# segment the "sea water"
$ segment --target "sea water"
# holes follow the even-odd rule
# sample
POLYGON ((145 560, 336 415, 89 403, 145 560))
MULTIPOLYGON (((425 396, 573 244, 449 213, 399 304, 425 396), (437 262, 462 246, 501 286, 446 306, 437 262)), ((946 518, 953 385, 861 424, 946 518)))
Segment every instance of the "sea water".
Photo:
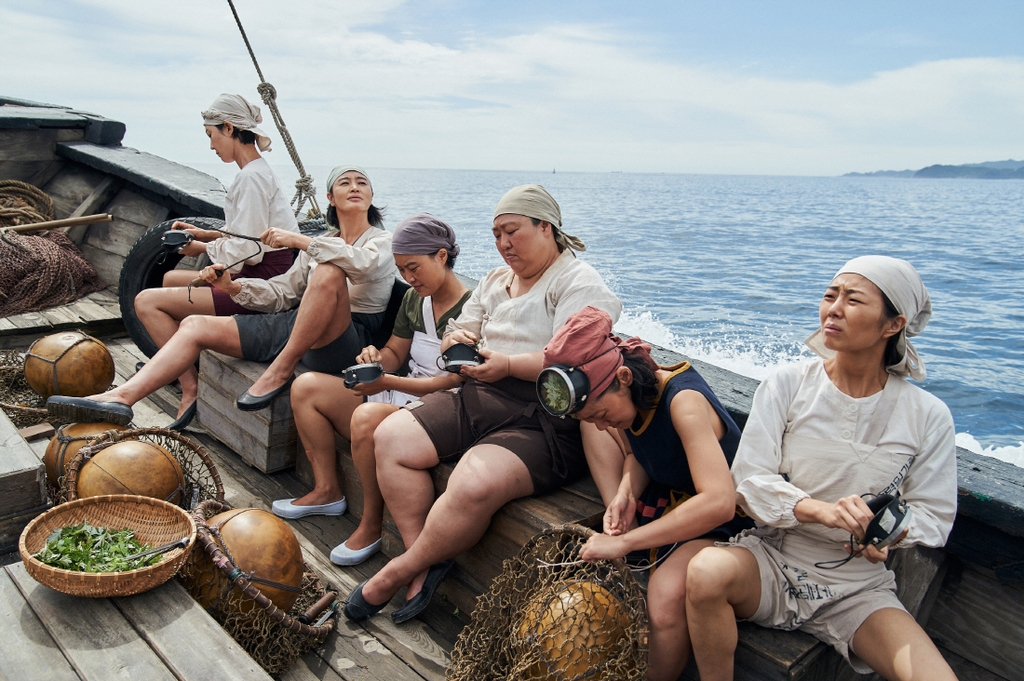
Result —
MULTIPOLYGON (((760 380, 775 367, 812 356, 802 341, 818 327, 818 301, 834 273, 848 259, 863 254, 883 254, 906 259, 918 269, 932 296, 934 315, 925 332, 913 341, 927 366, 928 378, 920 385, 944 400, 954 414, 958 445, 1024 466, 1024 279, 1021 275, 1024 245, 1024 181, 679 175, 659 174, 370 169, 377 205, 385 207, 388 228, 412 212, 427 211, 454 226, 462 248, 456 270, 476 279, 501 263, 490 232, 494 205, 507 188, 527 182, 541 182, 560 202, 565 230, 584 239, 589 249, 580 256, 599 270, 625 307, 616 329, 760 380)), ((202 166, 229 184, 234 166, 202 166)), ((287 187, 295 179, 294 169, 277 168, 287 187)), ((313 168, 318 187, 325 183, 329 168, 313 168)))

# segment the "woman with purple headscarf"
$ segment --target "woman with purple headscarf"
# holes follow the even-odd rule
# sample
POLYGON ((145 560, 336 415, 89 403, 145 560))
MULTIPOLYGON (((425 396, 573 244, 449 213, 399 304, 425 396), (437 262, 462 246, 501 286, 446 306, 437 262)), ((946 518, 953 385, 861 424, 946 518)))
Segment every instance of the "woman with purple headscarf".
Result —
POLYGON ((471 294, 452 270, 459 250, 453 228, 425 212, 404 219, 397 227, 391 245, 398 270, 412 288, 405 294, 391 337, 382 350, 368 345, 356 359, 357 363, 380 363, 385 372, 395 372, 409 363, 408 376, 387 373, 371 383, 357 383, 353 389, 345 388, 342 377, 312 371, 297 377, 291 389, 291 402, 297 429, 314 471, 315 488, 302 498, 276 500, 272 507, 275 514, 292 519, 310 515, 341 515, 348 508, 335 470, 335 431, 350 441, 354 462, 362 483, 364 506, 360 525, 350 537, 331 552, 331 560, 340 565, 356 565, 379 550, 384 502, 377 484, 373 436, 376 426, 387 416, 420 396, 456 386, 463 379, 438 368, 442 336, 449 320, 457 318, 471 294))

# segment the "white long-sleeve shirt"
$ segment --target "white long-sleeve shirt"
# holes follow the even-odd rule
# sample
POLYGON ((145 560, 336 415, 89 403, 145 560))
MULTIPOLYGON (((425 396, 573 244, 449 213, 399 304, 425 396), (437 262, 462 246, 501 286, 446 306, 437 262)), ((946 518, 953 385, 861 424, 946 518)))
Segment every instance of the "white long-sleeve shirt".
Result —
MULTIPOLYGON (((936 547, 944 546, 956 514, 957 478, 954 423, 948 408, 940 399, 907 382, 891 414, 874 413, 882 392, 862 399, 843 394, 828 378, 821 359, 783 367, 764 380, 755 393, 753 404, 732 468, 739 505, 759 523, 826 540, 845 541, 849 535, 814 524, 801 525, 794 515, 794 505, 807 496, 830 503, 850 494, 879 493, 912 460, 900 487, 901 497, 913 509, 908 535, 900 546, 919 544, 936 547), (815 440, 839 441, 841 452, 795 461, 784 450, 784 435, 803 442, 802 451, 815 440), (876 447, 865 443, 872 420, 889 417, 876 447), (840 445, 849 442, 848 452, 840 445)), ((903 380, 890 374, 888 381, 903 380)))
MULTIPOLYGON (((277 177, 265 159, 261 157, 249 162, 238 172, 227 193, 225 200, 225 229, 231 232, 257 237, 269 228, 276 228, 295 232, 299 231, 296 219, 277 177)), ((262 261, 264 253, 274 250, 259 243, 235 237, 226 236, 207 243, 207 254, 213 263, 233 264, 242 259, 247 258, 229 270, 235 274, 245 265, 256 265, 262 261)))
POLYGON ((397 271, 391 249, 391 233, 372 226, 350 245, 335 232, 314 238, 305 251, 301 251, 289 270, 282 274, 267 280, 248 278, 237 279, 242 288, 232 299, 247 309, 269 313, 281 312, 297 306, 306 288, 313 269, 319 264, 328 263, 335 265, 345 272, 348 282, 351 312, 374 314, 384 312, 389 301, 397 271))
POLYGON ((605 285, 600 275, 593 267, 577 258, 570 249, 566 249, 524 295, 514 298, 509 297, 508 287, 512 284, 514 273, 507 265, 491 271, 480 281, 458 318, 449 321, 446 335, 460 329, 474 333, 483 340, 482 346, 509 355, 539 352, 572 314, 590 305, 608 312, 614 322, 618 320, 622 307, 621 302, 605 285))

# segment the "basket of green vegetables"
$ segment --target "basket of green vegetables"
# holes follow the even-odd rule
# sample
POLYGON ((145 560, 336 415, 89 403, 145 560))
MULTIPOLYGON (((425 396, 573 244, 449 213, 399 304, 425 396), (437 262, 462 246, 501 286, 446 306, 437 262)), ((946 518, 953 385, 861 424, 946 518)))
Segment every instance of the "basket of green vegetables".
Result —
POLYGON ((33 520, 22 533, 19 543, 20 555, 28 572, 40 583, 66 594, 90 597, 105 597, 133 595, 159 586, 174 575, 188 556, 196 540, 196 523, 185 510, 171 503, 152 498, 132 495, 107 495, 82 499, 56 506, 33 520))

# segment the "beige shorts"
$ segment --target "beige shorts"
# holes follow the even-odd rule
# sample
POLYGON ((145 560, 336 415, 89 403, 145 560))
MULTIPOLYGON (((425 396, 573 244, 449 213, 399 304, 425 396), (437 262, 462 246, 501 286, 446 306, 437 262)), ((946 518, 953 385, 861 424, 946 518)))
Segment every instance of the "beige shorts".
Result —
POLYGON ((814 567, 814 563, 834 558, 817 550, 810 556, 807 548, 798 544, 779 543, 780 551, 771 540, 742 535, 727 546, 740 546, 751 551, 758 563, 761 585, 761 595, 758 608, 749 621, 767 627, 788 630, 799 629, 830 645, 845 658, 858 673, 865 674, 872 671, 851 649, 852 640, 857 630, 872 613, 885 608, 905 609, 897 597, 894 573, 881 565, 873 565, 858 557, 845 566, 834 570, 824 570, 814 567))

